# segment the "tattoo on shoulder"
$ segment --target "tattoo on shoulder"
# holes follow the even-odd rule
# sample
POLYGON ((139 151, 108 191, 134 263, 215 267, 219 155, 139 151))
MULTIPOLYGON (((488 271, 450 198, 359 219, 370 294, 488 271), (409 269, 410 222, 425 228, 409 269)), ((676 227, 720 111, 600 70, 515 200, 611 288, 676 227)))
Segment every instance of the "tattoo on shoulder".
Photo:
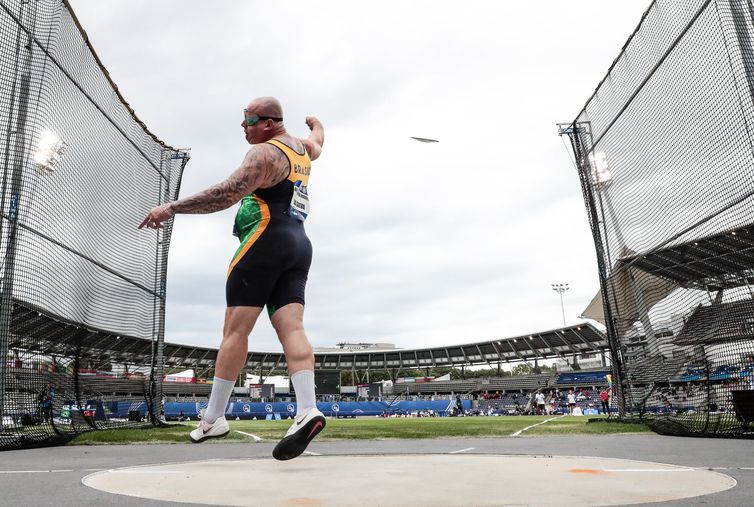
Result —
POLYGON ((288 177, 290 170, 290 164, 288 159, 282 151, 276 147, 270 147, 268 150, 270 155, 267 162, 268 167, 270 172, 270 176, 267 185, 272 186, 284 180, 288 177))

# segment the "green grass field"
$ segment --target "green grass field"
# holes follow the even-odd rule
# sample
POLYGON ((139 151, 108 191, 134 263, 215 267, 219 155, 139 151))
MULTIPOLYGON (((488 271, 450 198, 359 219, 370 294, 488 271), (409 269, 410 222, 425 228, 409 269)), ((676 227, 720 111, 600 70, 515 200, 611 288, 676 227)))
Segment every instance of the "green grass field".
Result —
MULTIPOLYGON (((317 441, 343 440, 420 439, 478 437, 506 437, 527 427, 552 418, 551 416, 519 416, 515 417, 419 418, 393 418, 328 419, 327 428, 318 436, 317 441)), ((187 433, 195 426, 196 421, 181 425, 176 423, 164 428, 128 429, 93 431, 78 437, 68 445, 171 443, 189 443, 187 433)), ((521 436, 569 434, 602 434, 650 432, 644 424, 621 424, 604 421, 588 422, 594 418, 568 416, 556 419, 527 430, 521 436)), ((268 442, 276 441, 282 437, 290 425, 290 421, 245 421, 230 421, 231 433, 226 437, 213 442, 254 442, 253 438, 236 431, 252 434, 268 442)))

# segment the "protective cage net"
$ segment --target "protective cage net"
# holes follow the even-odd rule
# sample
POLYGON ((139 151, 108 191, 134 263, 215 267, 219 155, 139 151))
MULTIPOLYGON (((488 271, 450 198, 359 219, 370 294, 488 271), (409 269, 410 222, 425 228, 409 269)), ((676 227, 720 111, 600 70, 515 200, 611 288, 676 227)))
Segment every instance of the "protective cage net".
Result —
POLYGON ((573 124, 567 130, 573 147, 597 252, 601 291, 584 314, 605 323, 611 347, 615 393, 623 416, 642 416, 657 432, 680 435, 753 436, 754 408, 754 136, 754 29, 752 3, 748 0, 658 0, 652 3, 609 71, 573 124))
POLYGON ((136 229, 151 206, 176 198, 188 154, 165 145, 147 130, 120 95, 93 50, 67 2, 58 0, 0 0, 0 160, 2 164, 0 251, 0 449, 61 443, 81 432, 97 429, 158 423, 160 415, 164 325, 164 292, 171 225, 160 231, 136 229))

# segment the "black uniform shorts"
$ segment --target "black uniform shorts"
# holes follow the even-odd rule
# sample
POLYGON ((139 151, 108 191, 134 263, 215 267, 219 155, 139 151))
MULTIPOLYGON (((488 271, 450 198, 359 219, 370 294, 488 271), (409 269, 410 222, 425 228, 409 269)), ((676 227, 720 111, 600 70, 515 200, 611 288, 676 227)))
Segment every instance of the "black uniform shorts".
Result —
POLYGON ((239 306, 267 307, 270 316, 279 308, 291 303, 305 304, 305 289, 312 258, 312 245, 305 232, 302 221, 287 220, 276 223, 270 223, 262 233, 235 264, 229 272, 226 284, 226 302, 228 307, 239 306))

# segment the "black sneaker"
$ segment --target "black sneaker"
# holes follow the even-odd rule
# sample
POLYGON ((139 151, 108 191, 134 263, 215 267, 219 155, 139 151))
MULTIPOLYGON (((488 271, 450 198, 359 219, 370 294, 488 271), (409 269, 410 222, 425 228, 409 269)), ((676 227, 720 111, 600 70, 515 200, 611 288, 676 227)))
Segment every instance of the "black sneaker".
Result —
POLYGON ((324 416, 317 408, 313 408, 305 414, 297 415, 293 424, 281 441, 277 444, 272 453, 274 458, 278 460, 289 460, 299 456, 304 452, 308 445, 324 428, 326 424, 326 420, 324 416))

